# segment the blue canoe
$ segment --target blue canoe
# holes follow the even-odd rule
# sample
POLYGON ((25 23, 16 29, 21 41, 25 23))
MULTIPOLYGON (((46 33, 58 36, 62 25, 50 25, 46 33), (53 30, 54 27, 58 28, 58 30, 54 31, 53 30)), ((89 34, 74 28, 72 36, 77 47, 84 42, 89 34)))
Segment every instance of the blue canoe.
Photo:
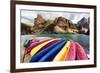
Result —
POLYGON ((56 46, 63 42, 64 41, 66 40, 60 40, 52 43, 54 43, 54 44, 46 48, 38 53, 34 56, 32 58, 30 61, 31 62, 36 62, 40 60, 44 55, 45 57, 45 53, 46 54, 56 46))
POLYGON ((51 50, 39 60, 39 62, 43 62, 52 61, 53 59, 61 49, 62 49, 66 42, 66 40, 64 40, 57 45, 52 48, 52 50, 51 50))

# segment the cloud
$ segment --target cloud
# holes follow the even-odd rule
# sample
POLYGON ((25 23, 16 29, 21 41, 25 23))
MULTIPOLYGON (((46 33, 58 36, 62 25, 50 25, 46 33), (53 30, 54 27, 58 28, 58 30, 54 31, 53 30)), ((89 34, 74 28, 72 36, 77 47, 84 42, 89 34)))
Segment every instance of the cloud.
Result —
POLYGON ((28 23, 28 22, 29 21, 29 24, 30 23, 34 22, 34 18, 36 18, 38 14, 42 15, 44 19, 48 20, 49 19, 53 20, 57 17, 61 16, 66 18, 72 20, 73 23, 77 23, 82 17, 86 17, 86 18, 90 17, 90 14, 85 12, 69 12, 65 11, 67 12, 63 11, 65 12, 57 11, 59 12, 55 11, 47 11, 33 10, 22 10, 21 13, 21 22, 23 22, 28 23), (23 17, 27 19, 29 19, 29 20, 25 21, 27 20, 23 19, 23 17))

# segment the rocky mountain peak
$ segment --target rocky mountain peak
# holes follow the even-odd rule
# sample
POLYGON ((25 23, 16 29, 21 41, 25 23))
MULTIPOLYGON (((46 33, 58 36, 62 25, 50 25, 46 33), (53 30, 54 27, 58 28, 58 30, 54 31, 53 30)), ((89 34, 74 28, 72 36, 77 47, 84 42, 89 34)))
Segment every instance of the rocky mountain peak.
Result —
POLYGON ((34 24, 37 25, 42 24, 46 21, 45 20, 42 16, 38 14, 36 18, 35 19, 34 24))
POLYGON ((89 22, 87 18, 83 17, 80 21, 78 21, 77 25, 78 29, 81 29, 82 27, 87 28, 89 28, 89 22))

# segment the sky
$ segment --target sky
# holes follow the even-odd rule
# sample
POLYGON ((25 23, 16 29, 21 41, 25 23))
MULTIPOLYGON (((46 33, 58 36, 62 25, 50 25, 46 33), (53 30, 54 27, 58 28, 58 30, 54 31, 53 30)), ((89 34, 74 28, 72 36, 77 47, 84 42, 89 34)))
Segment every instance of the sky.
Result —
POLYGON ((86 18, 90 17, 90 13, 84 12, 71 12, 65 11, 67 12, 63 11, 48 11, 34 10, 21 10, 21 22, 24 23, 31 25, 35 25, 33 24, 34 22, 34 18, 36 18, 38 14, 42 15, 45 20, 51 19, 52 20, 53 20, 57 17, 61 16, 71 20, 73 23, 76 23, 84 17, 86 18))

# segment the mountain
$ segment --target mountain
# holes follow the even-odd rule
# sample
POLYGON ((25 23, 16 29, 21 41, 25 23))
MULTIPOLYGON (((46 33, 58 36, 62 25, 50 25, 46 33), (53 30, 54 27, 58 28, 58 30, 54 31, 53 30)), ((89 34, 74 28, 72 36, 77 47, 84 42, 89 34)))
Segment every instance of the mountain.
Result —
POLYGON ((33 32, 36 33, 40 33, 38 34, 43 33, 59 33, 57 34, 62 33, 77 33, 78 31, 75 25, 76 24, 72 24, 74 23, 70 20, 66 18, 61 16, 57 17, 53 20, 47 19, 49 20, 45 20, 41 15, 37 15, 37 17, 35 19, 33 28, 33 32))
POLYGON ((79 34, 80 33, 84 33, 89 34, 89 30, 90 18, 86 18, 84 17, 79 21, 78 21, 76 26, 78 30, 80 30, 79 34))
POLYGON ((88 22, 90 25, 90 17, 88 17, 88 22))
POLYGON ((30 28, 26 27, 23 23, 22 26, 22 34, 26 33, 24 32, 31 34, 29 33, 34 34, 45 34, 43 33, 52 34, 58 34, 63 33, 61 34, 69 33, 73 33, 74 35, 74 33, 89 34, 89 30, 90 18, 88 18, 88 19, 84 17, 77 22, 77 24, 75 24, 69 19, 61 16, 57 17, 55 19, 51 20, 51 19, 46 20, 48 19, 43 19, 45 18, 41 15, 37 15, 36 19, 35 17, 34 20, 33 24, 35 24, 31 27, 33 28, 30 28))
POLYGON ((77 33, 77 30, 75 24, 70 20, 66 18, 59 16, 61 17, 59 17, 55 19, 53 24, 55 25, 54 30, 55 33, 77 33))
POLYGON ((77 26, 80 30, 82 27, 89 28, 89 24, 88 19, 87 20, 84 16, 80 21, 77 22, 77 26))

